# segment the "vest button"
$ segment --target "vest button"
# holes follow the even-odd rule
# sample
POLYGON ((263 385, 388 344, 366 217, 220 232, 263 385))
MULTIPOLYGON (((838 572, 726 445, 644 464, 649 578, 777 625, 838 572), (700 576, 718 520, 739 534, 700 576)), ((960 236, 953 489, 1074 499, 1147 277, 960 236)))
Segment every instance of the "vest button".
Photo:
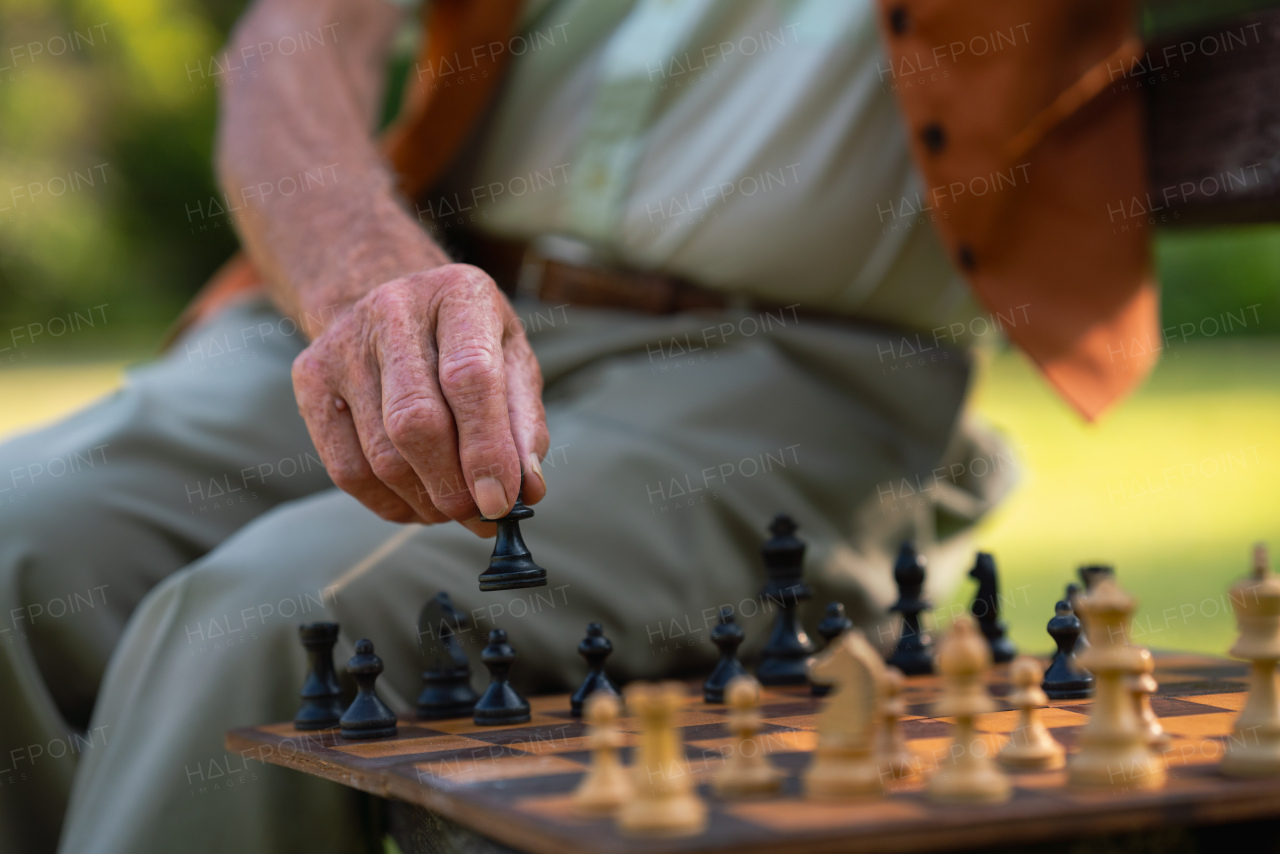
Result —
POLYGON ((905 34, 909 28, 910 24, 910 17, 905 5, 896 5, 889 10, 889 19, 890 27, 893 33, 900 36, 905 34))
POLYGON ((944 129, 938 122, 932 122, 924 126, 921 132, 921 138, 927 150, 933 154, 938 154, 946 147, 946 134, 944 129))

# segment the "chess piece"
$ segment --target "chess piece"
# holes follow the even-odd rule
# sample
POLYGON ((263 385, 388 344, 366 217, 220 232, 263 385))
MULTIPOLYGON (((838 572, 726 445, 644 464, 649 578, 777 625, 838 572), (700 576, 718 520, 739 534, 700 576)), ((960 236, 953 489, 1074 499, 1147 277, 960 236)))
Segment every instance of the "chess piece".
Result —
POLYGON ((826 700, 816 722, 817 740, 812 761, 804 776, 804 785, 808 797, 821 800, 842 799, 859 795, 882 792, 882 775, 873 752, 880 715, 879 704, 884 692, 886 669, 879 652, 870 645, 861 630, 854 628, 843 633, 824 651, 812 659, 808 667, 812 681, 834 685, 833 690, 826 700))
POLYGON ((1130 681, 1130 690, 1133 697, 1135 709, 1140 721, 1148 747, 1161 752, 1169 746, 1171 738, 1163 729, 1149 699, 1158 690, 1158 684, 1154 676, 1155 664, 1151 652, 1145 648, 1134 646, 1142 658, 1140 672, 1130 681))
POLYGON ((779 606, 770 636, 762 652, 756 671, 757 678, 764 685, 806 684, 807 659, 814 651, 814 645, 800 625, 798 611, 800 601, 810 598, 812 593, 801 577, 806 545, 793 534, 798 528, 789 516, 780 513, 769 526, 773 536, 761 548, 767 575, 767 581, 760 595, 766 605, 776 602, 779 606))
POLYGON ((1010 740, 999 753, 998 760, 1001 765, 1014 770, 1050 770, 1065 766, 1065 750, 1054 738, 1039 718, 1039 708, 1047 704, 1048 698, 1040 686, 1044 671, 1035 659, 1023 656, 1014 660, 1010 670, 1010 677, 1015 689, 1006 699, 1019 709, 1018 724, 1010 735, 1010 740))
POLYGON ((585 703, 588 697, 598 692, 619 696, 620 692, 604 672, 604 663, 612 651, 612 643, 604 636, 602 624, 593 622, 587 626, 587 634, 578 647, 579 654, 586 660, 588 667, 587 675, 571 698, 571 714, 576 717, 582 716, 585 703))
POLYGON ((933 800, 945 803, 979 804, 1003 802, 1011 797, 1011 785, 1007 776, 999 769, 976 730, 975 721, 977 715, 994 711, 998 708, 987 692, 983 679, 991 666, 991 651, 970 615, 962 615, 956 619, 938 651, 938 667, 944 684, 942 697, 935 705, 935 716, 955 718, 953 740, 949 755, 940 762, 937 771, 928 783, 928 794, 933 800))
POLYGON ((999 588, 997 571, 993 556, 985 552, 978 552, 969 574, 979 585, 969 610, 977 622, 989 646, 995 663, 1008 663, 1017 656, 1017 650, 1007 636, 1007 628, 999 618, 999 588))
MULTIPOLYGON (((818 632, 824 639, 824 649, 830 646, 838 636, 848 629, 853 627, 853 623, 845 614, 844 604, 837 602, 832 602, 827 605, 824 617, 818 626, 818 632)), ((811 682, 811 696, 825 696, 831 691, 831 686, 811 682)))
POLYGON ((1080 633, 1074 644, 1074 651, 1077 655, 1089 647, 1085 633, 1084 622, 1080 618, 1077 608, 1078 598, 1083 591, 1079 584, 1069 583, 1066 587, 1064 599, 1069 605, 1072 612, 1080 622, 1080 633))
POLYGON ((531 716, 529 703, 508 683, 509 673, 516 656, 504 630, 495 628, 489 632, 488 644, 481 654, 481 659, 489 672, 491 681, 475 705, 473 712, 473 723, 484 726, 511 725, 528 722, 531 716))
POLYGON ((1082 582, 1085 586, 1085 593, 1090 592, 1095 589, 1098 582, 1104 578, 1115 578, 1115 573, 1114 568, 1108 565, 1095 564, 1078 567, 1078 574, 1082 582))
POLYGON ((1134 704, 1130 686, 1132 679, 1141 673, 1144 666, 1142 653, 1129 643, 1129 625, 1137 603, 1111 577, 1096 580, 1094 588, 1079 597, 1079 607, 1088 620, 1090 648, 1080 656, 1080 664, 1092 673, 1097 683, 1089 720, 1079 735, 1079 750, 1068 761, 1068 780, 1080 786, 1151 790, 1164 787, 1167 773, 1164 757, 1149 748, 1145 731, 1134 704))
POLYGON ((616 693, 597 691, 588 697, 585 704, 585 716, 589 726, 586 742, 592 753, 592 765, 573 794, 573 802, 580 809, 591 813, 612 812, 618 809, 632 797, 634 790, 631 777, 622 764, 618 752, 624 737, 617 727, 621 709, 621 701, 616 693))
POLYGON ((300 696, 302 702, 293 722, 297 729, 307 731, 331 728, 337 726, 343 713, 341 690, 335 670, 332 654, 339 632, 339 624, 331 622, 316 622, 299 626, 301 641, 308 654, 308 669, 300 696))
POLYGON ((425 646, 428 638, 435 639, 426 656, 427 662, 422 674, 423 686, 416 703, 418 717, 427 721, 471 716, 478 696, 471 686, 471 671, 468 659, 458 643, 457 633, 469 627, 466 615, 456 610, 448 593, 443 590, 425 604, 420 613, 418 622, 419 642, 425 646))
POLYGON ((383 671, 383 661, 375 654, 373 643, 367 639, 361 639, 356 643, 355 654, 348 663, 347 670, 354 678, 358 687, 357 695, 340 719, 340 735, 347 739, 370 739, 391 737, 397 733, 396 716, 376 694, 375 681, 383 671))
POLYGON ((926 574, 924 558, 919 555, 911 542, 903 542, 894 567, 894 576, 899 592, 899 598, 888 610, 902 614, 901 633, 895 649, 887 663, 896 667, 906 676, 933 673, 932 637, 921 628, 920 613, 932 609, 932 604, 922 596, 926 574))
POLYGON ((756 736, 764 722, 759 710, 760 700, 760 685, 749 675, 741 675, 734 678, 727 687, 726 696, 730 711, 727 720, 728 727, 735 737, 732 752, 719 771, 713 783, 713 790, 722 797, 731 798, 772 793, 780 787, 783 774, 766 758, 762 745, 756 736))
POLYGON ((710 632, 710 638, 720 651, 720 657, 715 667, 703 684, 704 701, 710 703, 724 703, 726 686, 735 678, 748 675, 747 671, 738 658, 737 651, 744 639, 743 629, 736 624, 733 609, 729 606, 723 606, 720 611, 719 622, 710 632))
POLYGON ((1239 637, 1229 654, 1251 662, 1249 692, 1242 711, 1236 719, 1221 766, 1222 773, 1238 777, 1261 777, 1280 776, 1280 691, 1277 684, 1276 667, 1280 657, 1280 580, 1270 570, 1265 546, 1258 544, 1255 548, 1252 575, 1230 588, 1230 601, 1237 618, 1239 637))
POLYGON ((511 510, 504 516, 496 520, 497 534, 494 549, 488 568, 480 575, 480 590, 486 592, 507 590, 547 585, 547 571, 535 563, 522 537, 519 522, 533 517, 534 511, 522 502, 522 488, 511 510))
POLYGON ((901 726, 901 718, 905 713, 905 704, 902 694, 904 678, 901 672, 893 667, 887 667, 880 706, 880 723, 874 755, 876 763, 882 774, 886 774, 894 779, 901 779, 914 775, 919 767, 908 749, 906 739, 901 726))
POLYGON ((617 818, 620 829, 631 834, 675 836, 698 834, 705 828, 707 820, 706 806, 695 793, 690 771, 685 760, 683 747, 676 737, 674 719, 684 700, 684 688, 681 683, 668 682, 659 684, 634 683, 625 691, 626 705, 639 719, 642 728, 639 747, 631 772, 635 793, 619 810, 617 818))
POLYGON ((1093 695, 1095 681, 1093 676, 1078 665, 1075 651, 1080 648, 1078 642, 1081 632, 1081 623, 1066 600, 1061 600, 1055 606, 1055 616, 1047 623, 1047 630, 1058 648, 1045 673, 1041 686, 1050 700, 1084 699, 1093 695))

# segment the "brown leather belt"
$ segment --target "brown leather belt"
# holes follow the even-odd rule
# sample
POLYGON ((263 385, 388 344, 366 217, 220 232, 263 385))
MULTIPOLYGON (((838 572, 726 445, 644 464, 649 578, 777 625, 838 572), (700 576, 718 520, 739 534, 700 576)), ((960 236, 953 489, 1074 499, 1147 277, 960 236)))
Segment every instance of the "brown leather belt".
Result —
POLYGON ((702 287, 670 275, 637 271, 601 263, 586 257, 570 257, 573 253, 551 253, 546 251, 547 242, 536 244, 468 232, 453 238, 452 247, 460 259, 485 269, 509 295, 529 295, 550 303, 592 308, 626 310, 655 315, 685 312, 713 312, 739 306, 754 310, 775 310, 784 308, 794 315, 843 322, 854 322, 850 317, 802 307, 797 303, 790 304, 746 298, 702 287))

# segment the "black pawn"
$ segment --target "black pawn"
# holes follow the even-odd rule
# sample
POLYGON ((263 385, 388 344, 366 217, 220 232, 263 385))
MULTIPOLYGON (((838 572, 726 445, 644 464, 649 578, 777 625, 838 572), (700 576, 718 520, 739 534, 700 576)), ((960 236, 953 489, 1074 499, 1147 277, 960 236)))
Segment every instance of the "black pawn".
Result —
POLYGON ((718 625, 710 631, 710 639, 719 649, 720 657, 715 667, 703 684, 704 700, 709 703, 723 703, 725 690, 729 682, 739 676, 748 675, 748 672, 737 656, 737 651, 745 637, 742 627, 736 623, 732 607, 725 606, 720 609, 718 625))
MULTIPOLYGON (((838 602, 831 602, 827 606, 824 616, 818 626, 818 632, 824 639, 825 643, 824 648, 828 647, 842 634, 853 627, 853 622, 846 616, 844 605, 838 602)), ((811 682, 811 695, 816 696, 827 696, 833 688, 833 685, 811 682)))
POLYGON ((1075 643, 1074 651, 1077 655, 1088 649, 1090 645, 1087 639, 1087 627, 1084 620, 1079 616, 1078 599, 1082 592, 1080 585, 1073 583, 1066 585, 1065 598, 1081 626, 1081 631, 1079 637, 1075 643))
POLYGON ((300 730, 315 730, 331 728, 337 726, 342 715, 341 689, 336 674, 332 654, 339 632, 339 624, 331 622, 317 622, 299 626, 302 645, 307 649, 309 667, 301 693, 302 702, 294 720, 295 727, 300 730))
POLYGON ((1076 665, 1074 650, 1081 631, 1080 622, 1065 599, 1056 604, 1055 615, 1047 625, 1047 631, 1057 644, 1057 651, 1045 673, 1042 688, 1050 700, 1082 699, 1092 696, 1095 682, 1093 675, 1076 665))
POLYGON ((522 502, 522 489, 514 505, 508 514, 496 520, 497 530, 496 542, 489 566, 479 579, 480 590, 487 592, 542 586, 547 585, 547 572, 534 562, 529 551, 522 538, 519 522, 533 517, 534 511, 522 502))
POLYGON ((922 596, 926 573, 924 560, 917 552, 912 542, 904 542, 901 546, 895 565, 894 576, 899 592, 899 598, 888 610, 902 614, 902 631, 894 651, 888 660, 889 664, 898 668, 905 675, 929 674, 933 671, 932 637, 921 629, 920 614, 932 609, 932 604, 922 596))
POLYGON ((761 548, 767 575, 766 583, 760 595, 766 605, 772 602, 780 605, 756 671, 758 680, 764 685, 807 684, 807 660, 814 651, 814 645, 801 626, 798 613, 800 601, 810 598, 813 594, 802 578, 805 543, 793 535, 798 527, 788 515, 778 514, 768 528, 773 536, 761 548))
POLYGON ((586 677, 571 698, 571 711, 573 716, 582 717, 585 702, 592 693, 601 692, 620 697, 620 692, 604 672, 605 661, 612 652, 612 643, 604 636, 602 624, 593 622, 587 626, 587 634, 578 647, 578 652, 587 661, 588 669, 586 677))
POLYGON ((1011 662, 1017 655, 1017 649, 1007 637, 1007 627, 999 619, 999 587, 996 567, 992 554, 980 552, 976 556, 975 563, 969 574, 979 585, 970 609, 988 643, 995 664, 1011 662))
POLYGON ((356 644, 354 657, 348 662, 347 669, 357 682, 358 693, 340 720, 340 734, 345 739, 369 739, 391 737, 397 733, 396 716, 377 695, 375 686, 376 680, 383 671, 383 661, 375 654, 373 643, 367 639, 361 639, 356 644))
POLYGON ((501 629, 492 629, 489 635, 488 644, 481 654, 482 661, 490 673, 491 681, 474 708, 473 718, 474 724, 487 726, 525 723, 530 720, 530 705, 508 682, 509 672, 517 655, 507 640, 506 632, 501 629))
POLYGON ((417 699, 417 714, 421 719, 434 720, 471 716, 479 695, 471 687, 471 671, 467 657, 460 647, 457 634, 468 627, 467 617, 453 606, 449 594, 442 590, 424 606, 420 613, 418 625, 420 643, 425 646, 429 639, 435 640, 426 657, 427 661, 422 673, 423 687, 417 699))

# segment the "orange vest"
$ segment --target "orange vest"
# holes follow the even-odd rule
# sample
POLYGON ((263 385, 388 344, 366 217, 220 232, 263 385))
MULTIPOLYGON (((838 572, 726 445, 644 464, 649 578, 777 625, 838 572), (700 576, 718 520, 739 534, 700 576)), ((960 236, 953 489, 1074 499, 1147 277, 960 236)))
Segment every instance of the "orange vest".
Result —
MULTIPOLYGON (((1142 52, 1130 2, 1106 0, 879 0, 883 36, 916 162, 935 208, 950 213, 934 219, 957 267, 1012 341, 1032 358, 1065 399, 1089 420, 1136 387, 1153 367, 1156 349, 1147 344, 1159 340, 1158 303, 1146 231, 1116 231, 1107 212, 1123 200, 1141 196, 1146 188, 1142 109, 1137 92, 1112 92, 1113 68, 1127 68, 1142 52)), ((448 165, 487 105, 500 78, 508 51, 471 50, 511 38, 524 0, 435 0, 430 6, 419 64, 429 68, 468 67, 457 74, 411 75, 400 117, 384 137, 386 151, 409 198, 426 190, 448 165)), ((187 321, 261 285, 248 258, 239 254, 222 267, 183 316, 187 321)))

